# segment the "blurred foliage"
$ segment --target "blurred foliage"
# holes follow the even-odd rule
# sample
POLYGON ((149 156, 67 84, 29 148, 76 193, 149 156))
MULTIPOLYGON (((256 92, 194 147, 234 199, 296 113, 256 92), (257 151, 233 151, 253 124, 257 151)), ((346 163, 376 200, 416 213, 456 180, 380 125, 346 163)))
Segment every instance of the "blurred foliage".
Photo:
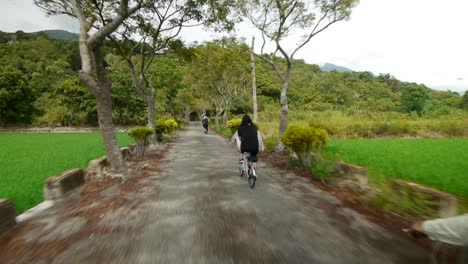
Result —
POLYGON ((128 135, 135 141, 136 145, 136 151, 137 155, 139 158, 143 158, 148 147, 150 142, 149 137, 155 132, 151 129, 146 127, 135 127, 128 132, 128 135))

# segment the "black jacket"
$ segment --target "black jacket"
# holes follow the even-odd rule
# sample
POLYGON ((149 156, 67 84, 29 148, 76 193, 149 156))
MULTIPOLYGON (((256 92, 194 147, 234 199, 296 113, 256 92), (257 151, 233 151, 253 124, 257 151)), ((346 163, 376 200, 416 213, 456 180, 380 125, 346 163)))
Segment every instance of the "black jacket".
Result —
POLYGON ((238 130, 238 135, 241 141, 241 151, 242 153, 247 152, 254 153, 258 153, 259 149, 259 144, 257 134, 257 129, 254 124, 249 124, 251 125, 240 126, 238 130))

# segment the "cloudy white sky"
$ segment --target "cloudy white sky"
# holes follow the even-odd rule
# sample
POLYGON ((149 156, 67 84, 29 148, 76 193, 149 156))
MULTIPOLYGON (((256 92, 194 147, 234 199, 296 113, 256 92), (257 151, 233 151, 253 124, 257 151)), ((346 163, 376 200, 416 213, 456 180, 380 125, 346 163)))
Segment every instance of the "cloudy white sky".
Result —
MULTIPOLYGON (((303 58, 306 62, 319 64, 327 62, 347 67, 357 71, 371 71, 375 73, 389 73, 404 81, 423 83, 434 89, 462 91, 468 90, 468 17, 466 13, 468 6, 468 0, 362 0, 354 10, 350 21, 342 22, 334 25, 316 37, 298 53, 298 58, 303 58)), ((34 5, 32 0, 0 0, 0 30, 10 32, 18 30, 30 32, 48 29, 62 29, 74 32, 78 32, 78 25, 72 20, 65 17, 48 17, 34 5)), ((189 28, 181 35, 187 42, 208 40, 220 36, 200 29, 189 28)), ((256 33, 247 23, 238 27, 237 36, 250 39, 256 33)), ((295 43, 289 43, 291 49, 295 43)))

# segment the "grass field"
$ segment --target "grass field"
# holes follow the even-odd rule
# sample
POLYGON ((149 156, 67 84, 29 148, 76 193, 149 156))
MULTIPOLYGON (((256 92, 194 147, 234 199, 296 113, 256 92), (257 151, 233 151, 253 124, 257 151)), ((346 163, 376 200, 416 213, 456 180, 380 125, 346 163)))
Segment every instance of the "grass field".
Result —
MULTIPOLYGON (((69 169, 78 167, 85 168, 90 160, 105 154, 100 133, 65 133, 61 134, 37 133, 0 133, 0 198, 7 198, 13 200, 17 208, 17 213, 21 213, 39 203, 43 200, 43 184, 45 179, 69 169)), ((121 146, 126 146, 133 141, 124 133, 119 133, 117 136, 121 146)))
POLYGON ((456 194, 461 194, 468 198, 468 139, 358 139, 354 140, 331 140, 325 150, 326 152, 336 154, 339 159, 352 163, 367 167, 372 175, 371 180, 378 181, 380 177, 387 177, 404 179, 416 182, 449 192, 456 194))

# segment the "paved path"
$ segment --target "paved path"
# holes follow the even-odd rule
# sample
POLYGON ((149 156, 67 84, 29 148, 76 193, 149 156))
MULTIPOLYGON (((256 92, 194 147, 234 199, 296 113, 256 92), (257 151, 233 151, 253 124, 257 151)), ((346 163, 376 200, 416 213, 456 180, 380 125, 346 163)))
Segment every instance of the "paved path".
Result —
MULTIPOLYGON (((138 203, 138 209, 113 212, 103 217, 96 225, 128 228, 131 232, 117 232, 97 233, 78 239, 61 250, 51 258, 43 258, 44 262, 63 263, 348 263, 428 263, 427 253, 411 242, 396 236, 365 220, 352 210, 343 207, 333 196, 318 189, 302 178, 283 173, 260 162, 258 171, 259 179, 255 189, 250 189, 246 181, 238 177, 236 149, 222 138, 212 133, 205 135, 197 123, 181 133, 180 137, 163 160, 160 173, 152 173, 145 181, 145 187, 125 198, 132 203, 138 203)), ((78 216, 64 223, 55 222, 61 229, 76 230, 90 224, 78 216)), ((56 227, 41 235, 24 235, 32 243, 61 239, 60 235, 52 235, 56 227)), ((28 262, 32 259, 22 259, 18 256, 17 262, 28 262)))

